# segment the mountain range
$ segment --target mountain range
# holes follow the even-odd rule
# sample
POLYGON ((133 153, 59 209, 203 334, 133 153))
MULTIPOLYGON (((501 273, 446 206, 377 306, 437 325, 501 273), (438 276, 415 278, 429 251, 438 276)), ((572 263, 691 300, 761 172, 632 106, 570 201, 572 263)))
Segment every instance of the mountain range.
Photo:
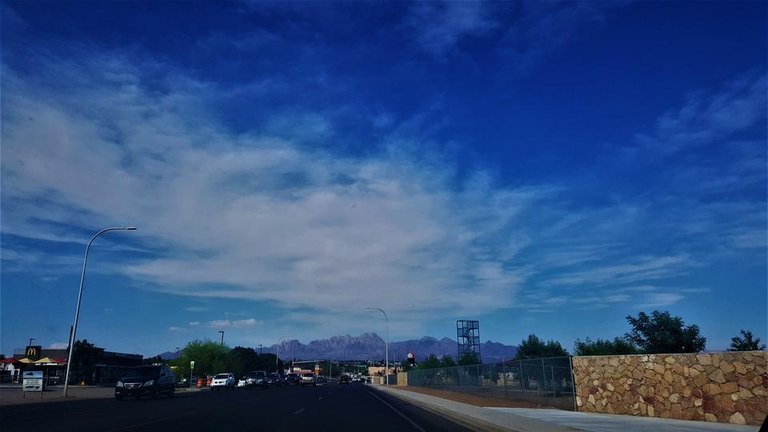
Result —
MULTIPOLYGON (((311 341, 307 344, 303 344, 298 340, 286 340, 277 345, 262 348, 264 353, 275 353, 277 348, 279 357, 285 359, 320 360, 324 359, 343 360, 383 360, 385 352, 385 340, 374 333, 365 333, 359 336, 335 336, 325 339, 311 341)), ((446 337, 439 339, 427 336, 417 339, 389 343, 389 357, 391 362, 398 362, 406 358, 408 353, 414 353, 417 363, 432 354, 438 356, 449 355, 456 360, 458 356, 458 346, 456 341, 446 337)), ((481 344, 480 350, 483 363, 494 363, 514 358, 517 352, 517 346, 511 346, 496 342, 487 341, 481 344)), ((171 360, 176 358, 176 352, 166 352, 159 355, 165 360, 171 360)))

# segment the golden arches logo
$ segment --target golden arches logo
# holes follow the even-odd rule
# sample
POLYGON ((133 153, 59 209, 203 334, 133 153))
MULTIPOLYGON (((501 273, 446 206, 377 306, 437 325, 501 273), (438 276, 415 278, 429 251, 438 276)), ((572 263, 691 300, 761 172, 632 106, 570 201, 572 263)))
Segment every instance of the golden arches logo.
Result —
POLYGON ((26 356, 29 357, 36 357, 38 354, 38 348, 36 347, 28 347, 26 352, 26 356))

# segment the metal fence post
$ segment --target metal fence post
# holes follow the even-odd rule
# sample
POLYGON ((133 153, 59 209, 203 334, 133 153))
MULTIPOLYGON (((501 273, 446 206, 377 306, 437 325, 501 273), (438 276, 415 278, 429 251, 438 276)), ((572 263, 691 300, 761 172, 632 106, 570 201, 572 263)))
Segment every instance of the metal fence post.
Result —
POLYGON ((506 390, 507 385, 506 384, 506 364, 504 363, 502 363, 502 385, 505 390, 506 390))

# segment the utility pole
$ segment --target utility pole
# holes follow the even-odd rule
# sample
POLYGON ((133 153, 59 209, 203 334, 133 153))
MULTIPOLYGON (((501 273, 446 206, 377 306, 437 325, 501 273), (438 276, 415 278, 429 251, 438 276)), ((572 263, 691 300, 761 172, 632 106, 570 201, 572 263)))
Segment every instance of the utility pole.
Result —
POLYGON ((218 331, 221 335, 221 341, 220 343, 223 347, 224 337, 224 331, 220 330, 218 331))

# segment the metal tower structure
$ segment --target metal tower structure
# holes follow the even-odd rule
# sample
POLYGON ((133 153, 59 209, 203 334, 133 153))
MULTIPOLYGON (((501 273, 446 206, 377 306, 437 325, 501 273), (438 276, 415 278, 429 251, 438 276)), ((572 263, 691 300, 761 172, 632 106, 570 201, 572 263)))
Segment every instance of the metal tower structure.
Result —
POLYGON ((466 355, 473 355, 479 364, 481 361, 480 341, 479 330, 479 321, 473 320, 457 320, 458 359, 457 360, 462 358, 466 355))

